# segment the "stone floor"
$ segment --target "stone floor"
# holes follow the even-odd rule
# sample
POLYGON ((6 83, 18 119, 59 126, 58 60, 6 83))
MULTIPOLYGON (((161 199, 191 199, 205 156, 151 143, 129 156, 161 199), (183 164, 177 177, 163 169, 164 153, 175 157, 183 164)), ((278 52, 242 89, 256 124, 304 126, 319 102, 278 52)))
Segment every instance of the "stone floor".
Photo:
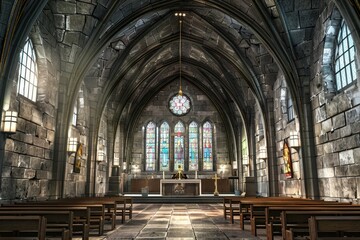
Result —
POLYGON ((106 232, 106 235, 99 237, 94 236, 89 239, 94 240, 128 240, 132 239, 167 240, 218 239, 218 240, 227 239, 238 239, 261 240, 266 239, 265 231, 260 230, 257 238, 251 235, 249 226, 248 224, 243 232, 239 228, 239 221, 237 220, 235 224, 231 224, 223 218, 222 204, 216 203, 214 204, 134 204, 133 218, 124 224, 119 224, 116 230, 106 232))

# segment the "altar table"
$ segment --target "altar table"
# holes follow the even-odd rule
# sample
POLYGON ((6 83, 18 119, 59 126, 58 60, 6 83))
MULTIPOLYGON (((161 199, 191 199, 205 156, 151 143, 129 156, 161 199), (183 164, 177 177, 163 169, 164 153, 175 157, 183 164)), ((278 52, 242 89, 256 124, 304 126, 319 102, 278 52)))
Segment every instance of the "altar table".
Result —
POLYGON ((201 179, 161 179, 160 182, 160 195, 201 195, 201 179))

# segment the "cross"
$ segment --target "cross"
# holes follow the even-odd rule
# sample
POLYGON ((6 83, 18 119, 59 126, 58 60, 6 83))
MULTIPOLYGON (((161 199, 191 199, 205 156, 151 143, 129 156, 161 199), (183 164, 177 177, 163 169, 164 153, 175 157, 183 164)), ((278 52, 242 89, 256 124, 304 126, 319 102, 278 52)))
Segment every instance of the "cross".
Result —
POLYGON ((219 193, 217 187, 217 180, 219 179, 216 173, 214 179, 213 177, 215 186, 214 195, 215 196, 219 196, 219 193))

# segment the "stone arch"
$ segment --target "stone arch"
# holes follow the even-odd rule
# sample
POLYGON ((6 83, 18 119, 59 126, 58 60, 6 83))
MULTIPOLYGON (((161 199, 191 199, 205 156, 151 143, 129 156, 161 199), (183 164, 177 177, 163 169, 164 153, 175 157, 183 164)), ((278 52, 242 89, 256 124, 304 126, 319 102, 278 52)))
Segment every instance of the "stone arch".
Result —
POLYGON ((343 19, 338 9, 334 6, 328 19, 325 23, 324 30, 324 44, 323 51, 321 68, 322 74, 322 78, 323 90, 327 98, 332 98, 336 93, 336 83, 334 71, 334 60, 336 52, 336 38, 340 28, 342 19, 343 19))

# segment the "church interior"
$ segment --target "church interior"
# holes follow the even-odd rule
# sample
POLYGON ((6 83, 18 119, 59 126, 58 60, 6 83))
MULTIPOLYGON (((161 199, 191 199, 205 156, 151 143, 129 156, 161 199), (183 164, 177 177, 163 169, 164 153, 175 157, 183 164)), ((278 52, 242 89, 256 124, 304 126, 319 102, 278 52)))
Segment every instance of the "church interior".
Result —
POLYGON ((0 92, 1 120, 0 143, 0 203, 22 201, 44 201, 90 197, 97 198, 113 196, 136 196, 140 199, 162 196, 172 199, 203 197, 214 198, 224 196, 307 199, 358 204, 360 191, 360 53, 360 0, 217 0, 30 0, 24 1, 2 0, 0 6, 0 92))

